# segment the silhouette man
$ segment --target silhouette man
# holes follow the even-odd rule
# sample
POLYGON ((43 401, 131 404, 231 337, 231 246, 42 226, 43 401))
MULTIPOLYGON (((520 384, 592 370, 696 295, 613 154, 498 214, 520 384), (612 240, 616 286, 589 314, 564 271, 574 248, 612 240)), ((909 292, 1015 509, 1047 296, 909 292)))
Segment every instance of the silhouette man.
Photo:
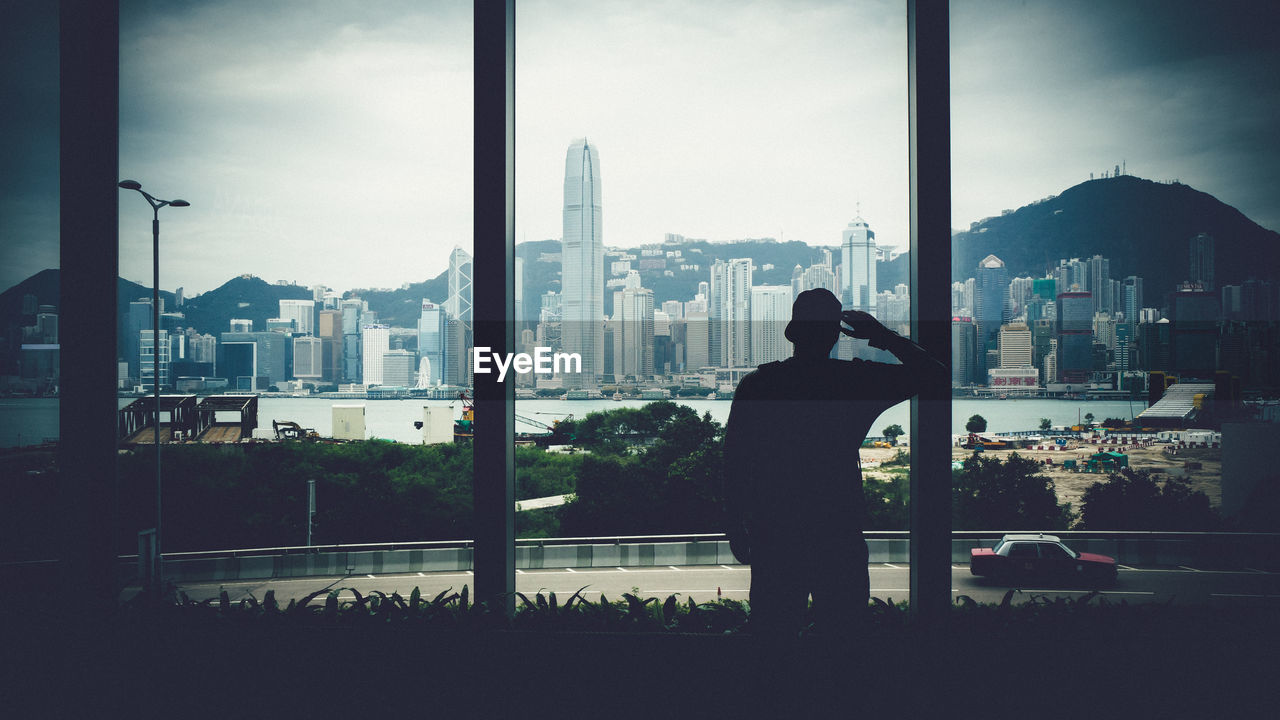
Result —
POLYGON ((815 627, 835 633, 853 632, 869 602, 868 550, 862 535, 865 511, 858 451, 875 420, 888 408, 915 395, 925 383, 947 378, 946 367, 929 356, 921 347, 889 330, 866 312, 842 311, 840 301, 827 289, 802 291, 795 301, 785 336, 795 345, 793 358, 761 365, 738 384, 727 425, 725 448, 725 493, 731 548, 738 561, 751 564, 751 626, 755 632, 794 635, 802 628, 810 594, 815 627), (869 341, 870 346, 891 352, 901 364, 829 358, 840 333, 869 341))

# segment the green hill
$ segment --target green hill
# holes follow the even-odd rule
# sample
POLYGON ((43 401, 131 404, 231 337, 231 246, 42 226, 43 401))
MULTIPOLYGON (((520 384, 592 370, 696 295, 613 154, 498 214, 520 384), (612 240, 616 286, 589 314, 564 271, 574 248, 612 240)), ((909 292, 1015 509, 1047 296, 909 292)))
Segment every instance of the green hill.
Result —
POLYGON ((1239 211, 1208 194, 1179 183, 1165 184, 1126 175, 1083 182, 1057 195, 1002 216, 984 219, 967 231, 953 235, 952 276, 957 282, 972 276, 981 258, 992 253, 1005 262, 1012 276, 1042 276, 1062 258, 1086 258, 1098 253, 1110 259, 1111 276, 1116 279, 1135 274, 1144 278, 1147 297, 1159 298, 1189 277, 1189 239, 1204 231, 1215 238, 1215 284, 1219 287, 1252 278, 1275 278, 1280 271, 1280 234, 1257 225, 1239 211))

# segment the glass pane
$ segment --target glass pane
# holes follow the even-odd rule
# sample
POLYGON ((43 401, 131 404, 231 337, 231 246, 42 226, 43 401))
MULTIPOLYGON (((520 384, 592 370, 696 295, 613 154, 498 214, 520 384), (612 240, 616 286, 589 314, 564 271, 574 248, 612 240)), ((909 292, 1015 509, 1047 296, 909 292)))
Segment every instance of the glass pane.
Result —
MULTIPOLYGON (((161 345, 162 439, 163 551, 469 539, 471 532, 471 455, 469 443, 454 443, 454 418, 461 416, 470 305, 472 77, 471 3, 272 3, 220 2, 177 5, 124 1, 121 13, 121 173, 161 200, 186 199, 190 207, 159 207, 161 345)), ((121 273, 129 290, 120 354, 130 379, 120 400, 129 433, 123 439, 121 553, 133 553, 136 533, 155 524, 151 382, 152 205, 139 193, 124 189, 120 201, 121 273)))
MULTIPOLYGON (((1276 51, 1253 32, 1257 18, 1250 7, 1184 6, 1176 13, 1160 13, 1146 31, 1131 32, 1154 6, 1061 2, 1037 5, 1000 1, 952 6, 953 298, 955 460, 966 462, 957 503, 956 529, 1206 530, 1270 526, 1276 515, 1249 512, 1249 499, 1267 496, 1263 438, 1276 435, 1251 423, 1273 412, 1280 342, 1276 330, 1280 256, 1273 229, 1280 226, 1280 210, 1268 190, 1278 181, 1274 135, 1266 127, 1274 99, 1256 89, 1276 51), (1053 483, 1031 482, 1016 500, 1006 491, 1016 480, 1039 474, 1053 483), (1014 470, 1009 464, 1015 452, 1029 462, 1014 470), (997 461, 1007 470, 996 481, 997 461)), ((1090 550, 1066 539, 1072 550, 1090 550)))
MULTIPOLYGON (((903 4, 692 3, 688 4, 520 2, 517 9, 517 183, 518 332, 527 353, 539 347, 582 356, 582 372, 517 375, 517 425, 533 446, 518 453, 517 496, 563 505, 517 513, 517 537, 723 532, 720 458, 726 422, 738 382, 761 364, 785 360, 794 352, 784 333, 798 292, 826 287, 848 308, 868 309, 893 330, 906 333, 908 216, 905 29, 903 4)), ((868 494, 875 508, 867 528, 905 528, 906 464, 874 466, 898 451, 884 441, 863 450, 868 494)), ((906 404, 891 409, 869 427, 872 437, 892 426, 909 427, 906 404)), ((837 344, 834 357, 886 359, 860 341, 837 344)), ((720 589, 745 597, 745 575, 720 589)))
POLYGON ((0 45, 6 49, 6 61, 0 73, 0 97, 6 98, 0 111, 0 156, 4 167, 0 175, 0 323, 0 486, 0 561, 46 559, 56 554, 57 502, 52 466, 60 419, 57 395, 60 382, 59 319, 59 171, 58 20, 56 4, 42 3, 7 7, 0 29, 0 45))

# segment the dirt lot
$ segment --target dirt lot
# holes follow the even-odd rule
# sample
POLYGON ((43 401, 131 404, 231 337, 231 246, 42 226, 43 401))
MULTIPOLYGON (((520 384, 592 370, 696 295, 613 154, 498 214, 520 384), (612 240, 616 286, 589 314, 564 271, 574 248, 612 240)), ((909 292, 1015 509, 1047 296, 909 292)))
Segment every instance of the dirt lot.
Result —
MULTIPOLYGON (((1163 475, 1176 475, 1187 479, 1192 489, 1202 491, 1208 496, 1212 506, 1217 507, 1221 501, 1221 449, 1178 449, 1175 456, 1165 451, 1172 447, 1163 443, 1144 447, 1130 447, 1124 453, 1129 456, 1130 467, 1144 469, 1163 475), (1201 467, 1184 467, 1187 463, 1201 467)), ((986 456, 1004 459, 1012 452, 1040 461, 1052 458, 1054 465, 1044 467, 1044 473, 1054 480, 1059 502, 1071 502, 1074 511, 1079 512, 1081 496, 1089 486, 1104 479, 1106 475, 1064 470, 1061 466, 1063 460, 1075 458, 1082 466, 1091 454, 1105 450, 1117 450, 1116 446, 1086 444, 1067 451, 1005 450, 987 451, 986 456)), ((864 468, 873 468, 880 462, 893 457, 897 449, 862 448, 860 453, 864 468)), ((962 461, 972 452, 958 447, 953 449, 953 459, 962 461)))

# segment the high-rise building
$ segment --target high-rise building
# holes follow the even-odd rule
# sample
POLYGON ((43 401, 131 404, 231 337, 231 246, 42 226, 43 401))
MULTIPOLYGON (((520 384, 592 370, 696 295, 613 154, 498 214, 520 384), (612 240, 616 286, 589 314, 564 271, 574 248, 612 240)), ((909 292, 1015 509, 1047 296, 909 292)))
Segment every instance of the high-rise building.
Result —
POLYGON ((302 335, 293 338, 293 378, 300 380, 320 380, 323 376, 324 357, 323 348, 323 341, 318 337, 307 335, 302 335))
POLYGON ((975 384, 976 342, 976 327, 970 316, 954 316, 951 323, 952 347, 952 387, 967 387, 975 384))
POLYGON ((1000 368, 1004 369, 1034 367, 1033 362, 1033 353, 1032 332, 1028 326, 1022 323, 1011 323, 1000 328, 998 339, 999 361, 1000 368))
POLYGON ((1214 250, 1214 239, 1211 235, 1202 232, 1189 240, 1189 279, 1194 283, 1199 283, 1204 291, 1211 291, 1215 289, 1214 250))
POLYGON ((1053 276, 1042 278, 1037 278, 1032 281, 1032 296, 1038 296, 1045 301, 1052 301, 1057 295, 1056 288, 1057 282, 1053 276))
POLYGON ((159 383, 161 387, 171 387, 171 381, 169 374, 171 358, 171 352, 168 331, 161 329, 159 335, 158 358, 153 353, 153 331, 149 329, 139 331, 139 381, 142 386, 148 388, 153 387, 155 380, 153 369, 158 359, 159 365, 159 383))
POLYGON ((785 337, 785 328, 791 318, 792 300, 790 286, 777 285, 775 286, 755 286, 751 288, 750 321, 752 362, 757 365, 786 359, 792 355, 792 345, 785 337))
POLYGON ((1098 312, 1094 314, 1093 323, 1093 332, 1095 344, 1100 344, 1106 347, 1108 351, 1113 351, 1115 344, 1115 332, 1116 322, 1110 314, 1105 312, 1098 312))
POLYGON ((342 325, 343 332, 342 345, 342 361, 341 378, 350 382, 359 382, 362 376, 360 338, 364 307, 364 302, 357 297, 341 301, 342 325))
POLYGON ((598 149, 583 138, 574 141, 568 148, 565 167, 562 243, 562 341, 565 353, 579 353, 582 364, 580 373, 566 375, 564 385, 571 388, 595 387, 604 367, 604 253, 603 246, 600 163, 598 149))
POLYGON ((231 318, 229 322, 229 331, 231 332, 242 333, 253 332, 253 323, 252 319, 235 318, 231 318))
POLYGON ((693 311, 686 314, 686 332, 685 366, 686 372, 695 372, 704 367, 713 366, 710 351, 710 322, 709 313, 705 311, 693 311))
POLYGON ((1033 287, 1034 279, 1030 277, 1018 277, 1011 279, 1009 288, 1010 314, 1011 318, 1016 318, 1025 314, 1025 309, 1027 304, 1033 296, 1033 287))
POLYGON ((474 341, 473 312, 472 256, 463 249, 455 247, 449 257, 449 266, 447 272, 448 296, 444 303, 444 309, 449 319, 455 322, 454 337, 446 337, 444 362, 447 368, 446 372, 457 381, 450 384, 469 385, 471 375, 470 352, 474 341))
POLYGON ((446 366, 445 346, 447 327, 447 316, 443 307, 434 303, 427 299, 423 299, 421 305, 421 313, 418 325, 418 353, 419 367, 422 367, 422 361, 426 359, 429 377, 425 380, 419 376, 418 384, 428 387, 443 383, 446 366))
MULTIPOLYGON (((131 377, 140 378, 139 351, 139 340, 141 331, 152 329, 154 320, 151 299, 141 298, 130 303, 126 320, 125 333, 126 347, 124 348, 125 356, 129 364, 129 372, 131 377)), ((34 308, 31 314, 36 314, 34 308)))
MULTIPOLYGON (((1034 367, 1043 368, 1044 357, 1051 352, 1051 344, 1054 340, 1055 320, 1048 317, 1040 317, 1031 325, 1032 337, 1032 363, 1034 367)), ((1046 382, 1056 382, 1056 376, 1045 375, 1046 382)))
POLYGON ((341 379, 342 357, 343 321, 342 313, 336 309, 326 309, 319 312, 318 335, 322 342, 322 379, 328 382, 337 382, 341 379))
POLYGON ((709 305, 711 325, 711 361, 721 367, 735 368, 748 367, 751 363, 750 310, 752 279, 752 262, 750 258, 734 258, 726 262, 718 260, 713 264, 711 272, 709 305))
POLYGON ((1220 313, 1218 294, 1201 289, 1202 280, 1179 289, 1170 296, 1170 317, 1172 328, 1170 351, 1174 372, 1185 378, 1211 379, 1217 367, 1218 320, 1220 313))
POLYGON ((1059 381, 1066 383, 1087 383, 1093 367, 1093 330, 1092 326, 1093 302, 1091 292, 1078 292, 1060 293, 1056 301, 1058 336, 1058 349, 1056 365, 1059 381))
POLYGON ((1112 303, 1112 297, 1109 259, 1099 255, 1095 255, 1087 261, 1088 267, 1088 284, 1087 289, 1092 293, 1094 305, 1094 313, 1110 313, 1114 311, 1114 307, 1112 303))
POLYGON ((1122 302, 1118 310, 1123 312, 1125 319, 1130 322, 1138 322, 1140 318, 1140 312, 1143 307, 1143 278, 1138 276, 1127 276, 1121 282, 1121 292, 1122 302))
POLYGON ((1058 353, 1058 340, 1055 338, 1050 339, 1049 350, 1044 356, 1042 362, 1042 372, 1046 384, 1057 381, 1058 375, 1057 363, 1058 353))
MULTIPOLYGON (((225 356, 225 345, 235 342, 249 342, 255 345, 253 357, 252 378, 261 378, 270 385, 289 379, 288 361, 291 354, 291 344, 285 333, 265 332, 232 332, 222 333, 219 339, 220 352, 225 356)), ((229 383, 235 386, 240 375, 247 374, 242 367, 229 367, 222 370, 229 383)), ((224 357, 219 357, 218 368, 223 369, 224 357)), ((259 383, 255 380, 255 387, 260 390, 259 383)))
POLYGON ((874 315, 877 298, 876 275, 876 263, 877 249, 875 243, 875 234, 861 217, 857 217, 842 231, 841 258, 840 297, 843 307, 868 312, 874 315))
POLYGON ((361 342, 362 370, 361 382, 367 386, 383 384, 383 357, 390 349, 390 326, 379 324, 362 325, 361 342))
POLYGON ((294 331, 302 335, 314 335, 315 300, 291 299, 280 299, 279 304, 279 317, 283 319, 292 319, 294 323, 294 331))
POLYGON ((1008 296, 1009 275, 1005 263, 994 255, 988 255, 979 263, 976 274, 974 290, 975 322, 977 327, 976 350, 977 361, 975 365, 977 378, 984 382, 987 374, 986 353, 988 349, 995 349, 996 337, 999 327, 1010 319, 1008 296))
POLYGON ((638 271, 629 271, 626 288, 614 293, 613 338, 613 372, 616 382, 630 376, 640 380, 650 379, 654 373, 654 354, 653 295, 652 290, 641 287, 638 271))
POLYGON ((524 327, 527 319, 524 314, 524 259, 517 256, 514 260, 514 312, 516 335, 519 336, 520 332, 524 327))
POLYGON ((415 383, 415 353, 402 349, 393 349, 382 354, 382 385, 392 387, 413 387, 415 383))

